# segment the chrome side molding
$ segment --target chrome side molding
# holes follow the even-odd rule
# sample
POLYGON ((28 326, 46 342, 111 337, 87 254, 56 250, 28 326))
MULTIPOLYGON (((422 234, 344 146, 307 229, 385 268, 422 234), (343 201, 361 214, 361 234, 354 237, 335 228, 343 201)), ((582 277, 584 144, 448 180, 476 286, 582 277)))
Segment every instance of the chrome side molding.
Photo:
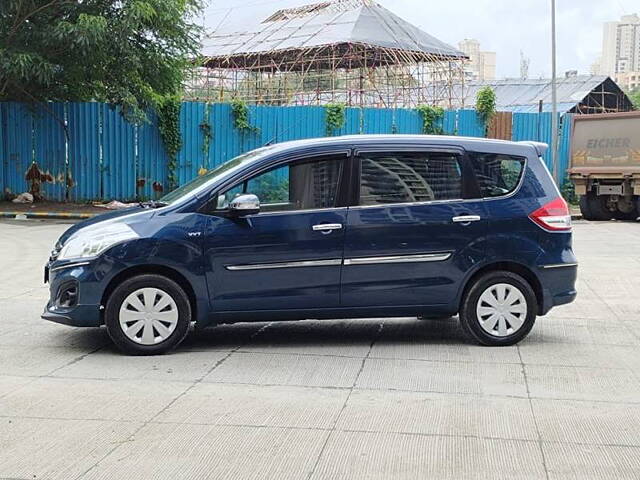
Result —
POLYGON ((560 264, 539 265, 539 268, 546 269, 550 269, 568 267, 577 267, 579 263, 564 263, 560 264))
POLYGON ((433 262, 444 261, 450 258, 453 252, 444 252, 440 253, 436 253, 413 255, 390 256, 378 257, 363 257, 344 259, 344 265, 357 265, 380 264, 403 263, 426 262, 433 262))
POLYGON ((229 265, 225 266, 226 270, 233 271, 260 270, 267 269, 295 268, 304 267, 329 266, 339 266, 343 263, 341 259, 328 259, 326 260, 312 260, 306 261, 284 262, 280 263, 258 264, 236 265, 229 265))
POLYGON ((291 268, 327 266, 338 266, 343 265, 347 266, 356 265, 386 264, 403 263, 432 262, 444 261, 452 257, 452 252, 435 253, 412 255, 373 257, 361 257, 344 259, 344 261, 340 259, 314 260, 287 262, 263 264, 231 265, 224 266, 228 271, 240 271, 291 268))

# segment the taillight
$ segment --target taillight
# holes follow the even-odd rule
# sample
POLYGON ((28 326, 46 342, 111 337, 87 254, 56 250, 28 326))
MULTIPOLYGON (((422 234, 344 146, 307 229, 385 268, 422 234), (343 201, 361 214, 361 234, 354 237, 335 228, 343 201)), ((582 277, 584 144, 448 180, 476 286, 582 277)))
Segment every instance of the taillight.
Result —
POLYGON ((567 204, 563 198, 559 197, 541 207, 529 215, 530 219, 544 229, 550 231, 570 231, 572 227, 571 224, 571 215, 567 204))

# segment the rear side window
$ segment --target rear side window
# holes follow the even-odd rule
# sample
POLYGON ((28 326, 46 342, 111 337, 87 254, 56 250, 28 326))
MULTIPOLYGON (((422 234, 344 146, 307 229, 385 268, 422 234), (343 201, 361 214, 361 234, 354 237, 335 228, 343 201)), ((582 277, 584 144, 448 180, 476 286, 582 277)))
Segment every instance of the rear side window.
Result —
POLYGON ((497 197, 509 194, 515 190, 523 173, 525 158, 496 154, 480 153, 470 152, 469 155, 471 162, 480 190, 482 198, 497 197))
POLYGON ((463 189, 461 159, 458 155, 448 153, 428 152, 413 153, 360 153, 361 166, 360 185, 360 205, 375 205, 399 203, 407 203, 443 200, 461 199, 463 189))

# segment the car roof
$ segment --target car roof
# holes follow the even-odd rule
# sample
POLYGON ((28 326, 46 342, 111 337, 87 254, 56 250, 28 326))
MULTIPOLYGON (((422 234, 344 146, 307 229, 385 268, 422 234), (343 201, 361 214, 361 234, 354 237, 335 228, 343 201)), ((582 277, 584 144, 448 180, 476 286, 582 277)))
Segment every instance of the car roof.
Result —
POLYGON ((498 153, 512 155, 526 156, 534 153, 541 157, 548 148, 547 144, 529 141, 521 142, 471 137, 436 135, 367 134, 360 135, 349 135, 333 137, 325 137, 296 140, 273 144, 270 153, 283 153, 300 149, 343 146, 353 148, 382 145, 449 146, 459 147, 469 151, 476 151, 486 153, 498 153))

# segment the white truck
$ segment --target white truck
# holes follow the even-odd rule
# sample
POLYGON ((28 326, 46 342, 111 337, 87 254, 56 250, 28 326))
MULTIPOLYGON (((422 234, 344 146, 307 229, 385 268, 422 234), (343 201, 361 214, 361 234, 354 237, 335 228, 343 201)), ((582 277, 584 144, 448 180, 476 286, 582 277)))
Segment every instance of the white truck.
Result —
POLYGON ((586 220, 609 220, 613 218, 624 220, 636 220, 640 214, 640 112, 585 115, 577 115, 573 117, 573 124, 570 167, 568 171, 570 180, 574 183, 576 193, 580 198, 580 211, 586 220))

